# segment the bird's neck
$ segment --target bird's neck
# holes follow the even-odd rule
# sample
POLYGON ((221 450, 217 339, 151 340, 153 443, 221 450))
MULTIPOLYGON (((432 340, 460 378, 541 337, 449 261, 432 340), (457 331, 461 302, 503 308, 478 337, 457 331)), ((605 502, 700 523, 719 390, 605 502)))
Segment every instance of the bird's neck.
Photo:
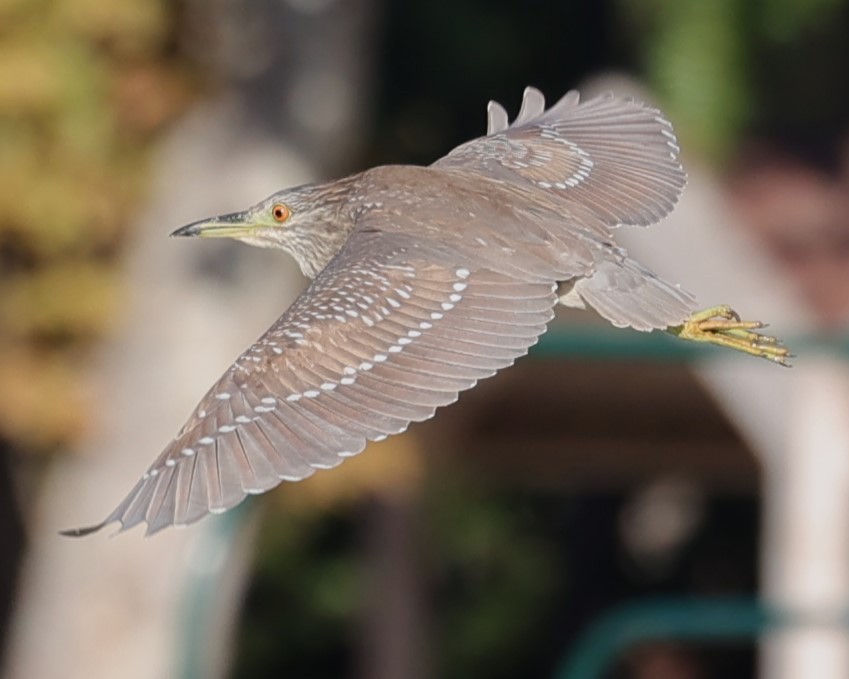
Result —
POLYGON ((316 184, 311 187, 315 193, 317 205, 307 225, 301 230, 294 233, 287 244, 287 248, 298 263, 304 276, 313 279, 341 249, 354 229, 355 223, 350 208, 351 200, 355 198, 359 175, 348 177, 323 184, 316 184))
MULTIPOLYGON (((307 238, 294 238, 287 244, 287 248, 298 264, 302 272, 307 278, 312 279, 318 275, 341 249, 348 237, 349 229, 342 232, 337 229, 335 224, 333 232, 329 227, 323 236, 316 238, 313 233, 307 238)), ((316 228, 322 228, 315 224, 316 228)))

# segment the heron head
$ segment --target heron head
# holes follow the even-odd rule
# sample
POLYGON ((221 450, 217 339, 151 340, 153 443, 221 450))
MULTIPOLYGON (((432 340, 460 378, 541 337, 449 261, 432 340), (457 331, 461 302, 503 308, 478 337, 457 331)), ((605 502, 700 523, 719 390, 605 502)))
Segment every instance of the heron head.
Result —
POLYGON ((244 211, 225 214, 193 222, 173 232, 171 237, 231 238, 256 247, 284 249, 296 259, 305 275, 313 278, 340 249, 353 227, 353 221, 342 208, 350 190, 339 181, 326 184, 309 184, 280 191, 244 211))

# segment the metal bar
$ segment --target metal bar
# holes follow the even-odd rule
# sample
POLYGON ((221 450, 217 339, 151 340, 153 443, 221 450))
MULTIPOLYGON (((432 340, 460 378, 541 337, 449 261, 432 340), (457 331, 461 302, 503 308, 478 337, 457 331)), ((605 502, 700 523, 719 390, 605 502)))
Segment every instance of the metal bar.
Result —
POLYGON ((849 628, 849 612, 821 612, 780 610, 766 606, 753 599, 738 598, 722 599, 705 599, 659 598, 630 603, 612 610, 604 615, 587 629, 564 659, 555 675, 555 679, 600 679, 611 667, 616 658, 629 649, 643 643, 660 640, 683 640, 705 643, 751 639, 766 631, 771 631, 781 628, 807 627, 849 628))
MULTIPOLYGON (((616 329, 609 327, 568 325, 555 323, 532 350, 531 355, 540 358, 566 357, 627 360, 638 359, 681 362, 723 355, 720 348, 680 340, 664 332, 645 333, 627 329, 616 329)), ((849 357, 849 336, 799 335, 782 338, 795 354, 825 354, 849 357)))

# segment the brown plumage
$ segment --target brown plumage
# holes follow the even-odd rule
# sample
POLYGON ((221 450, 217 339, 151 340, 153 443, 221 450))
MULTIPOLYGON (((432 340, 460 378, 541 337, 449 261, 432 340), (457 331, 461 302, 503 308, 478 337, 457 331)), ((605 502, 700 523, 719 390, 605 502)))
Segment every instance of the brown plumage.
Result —
POLYGON ((558 300, 571 305, 589 304, 615 325, 647 330, 683 324, 693 310, 694 298, 635 263, 611 238, 614 226, 652 224, 672 210, 686 181, 671 126, 656 109, 608 95, 582 103, 572 91, 546 112, 542 95, 529 87, 519 115, 511 126, 499 104, 490 104, 488 135, 460 146, 429 167, 382 166, 342 180, 282 191, 244 212, 188 225, 174 235, 229 236, 254 245, 286 249, 314 281, 280 319, 229 368, 203 399, 187 423, 125 499, 101 524, 69 533, 83 535, 116 521, 125 529, 145 521, 149 533, 231 508, 248 494, 264 492, 284 480, 300 480, 362 451, 368 442, 404 431, 411 422, 425 420, 464 391, 524 355, 546 329, 558 300))

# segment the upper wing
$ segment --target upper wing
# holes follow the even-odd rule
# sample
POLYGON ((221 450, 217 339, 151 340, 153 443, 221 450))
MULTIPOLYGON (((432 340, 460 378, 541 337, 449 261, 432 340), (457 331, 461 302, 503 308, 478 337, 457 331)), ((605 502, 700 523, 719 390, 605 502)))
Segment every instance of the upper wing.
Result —
POLYGON ((508 365, 534 344, 553 315, 554 287, 551 282, 527 282, 474 265, 396 234, 355 233, 337 256, 275 324, 240 357, 205 396, 186 425, 117 508, 100 525, 69 532, 80 536, 118 520, 123 530, 147 521, 149 534, 173 524, 188 524, 211 512, 221 512, 239 503, 248 493, 264 492, 284 480, 300 480, 362 451, 368 441, 404 431, 410 422, 428 419, 438 407, 455 401, 459 392, 508 365))
POLYGON ((686 182, 686 176, 678 160, 679 149, 671 125, 659 111, 634 101, 616 98, 609 94, 581 103, 576 91, 571 91, 546 112, 544 96, 535 88, 526 88, 521 109, 515 121, 508 127, 507 114, 499 104, 490 102, 487 136, 463 144, 435 163, 437 167, 462 169, 519 185, 540 192, 549 198, 587 207, 608 226, 627 225, 648 225, 658 221, 672 210, 686 182))

